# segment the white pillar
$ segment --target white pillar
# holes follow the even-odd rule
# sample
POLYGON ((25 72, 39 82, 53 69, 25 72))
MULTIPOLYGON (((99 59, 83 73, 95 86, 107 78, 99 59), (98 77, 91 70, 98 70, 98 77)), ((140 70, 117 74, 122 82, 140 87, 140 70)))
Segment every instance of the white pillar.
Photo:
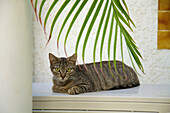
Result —
POLYGON ((31 25, 32 17, 31 19, 31 14, 32 10, 31 9, 30 0, 0 0, 0 113, 31 113, 32 111, 32 54, 31 25))

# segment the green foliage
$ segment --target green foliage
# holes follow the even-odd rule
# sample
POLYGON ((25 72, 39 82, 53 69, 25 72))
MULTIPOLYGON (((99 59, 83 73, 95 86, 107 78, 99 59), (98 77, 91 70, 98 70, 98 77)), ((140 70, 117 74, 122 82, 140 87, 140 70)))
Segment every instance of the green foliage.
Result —
POLYGON ((95 13, 90 24, 85 38, 84 42, 82 56, 84 62, 85 50, 86 46, 89 36, 94 24, 100 10, 103 3, 103 0, 101 0, 100 3, 99 3, 95 13))
MULTIPOLYGON (((133 62, 134 61, 135 61, 137 65, 142 72, 144 72, 144 70, 140 60, 142 57, 135 42, 128 31, 129 29, 132 33, 133 31, 132 26, 135 27, 135 25, 131 18, 130 19, 128 8, 126 3, 125 0, 93 0, 93 1, 89 9, 88 8, 88 13, 84 16, 85 18, 78 35, 77 40, 75 47, 75 53, 77 54, 78 49, 80 40, 81 40, 82 34, 83 32, 86 32, 86 34, 83 46, 82 55, 83 62, 84 62, 86 45, 87 45, 89 37, 90 34, 93 29, 93 26, 97 18, 99 18, 98 15, 101 10, 103 10, 102 15, 100 18, 99 26, 98 26, 94 44, 93 49, 93 56, 94 68, 95 66, 96 54, 97 44, 99 36, 101 29, 102 29, 102 36, 100 48, 100 61, 101 71, 102 69, 102 62, 103 48, 104 42, 106 39, 106 31, 109 31, 108 46, 108 62, 110 71, 112 74, 114 76, 110 68, 110 59, 111 43, 112 39, 114 39, 113 52, 113 57, 114 61, 113 61, 115 68, 115 69, 117 73, 116 64, 116 57, 117 43, 118 33, 120 36, 120 48, 122 58, 122 62, 124 62, 123 53, 123 40, 124 40, 127 47, 127 50, 129 54, 129 57, 131 61, 135 71, 136 71, 136 68, 133 62), (108 27, 109 19, 110 19, 111 23, 110 27, 108 27), (84 30, 86 26, 88 27, 87 32, 85 31, 84 30), (87 26, 87 24, 88 20, 90 24, 91 25, 87 26), (104 5, 104 9, 100 8, 104 5), (88 19, 92 16, 92 19, 90 20, 88 19), (105 26, 102 28, 102 24, 105 26), (112 36, 114 30, 114 36, 112 36), (92 14, 94 12, 93 16, 92 14)), ((51 24, 49 37, 47 43, 47 45, 52 36, 54 28, 57 22, 57 20, 61 14, 63 10, 67 7, 71 7, 70 11, 68 13, 64 19, 64 22, 63 22, 58 34, 57 39, 57 47, 59 50, 59 42, 61 34, 68 20, 71 19, 71 21, 67 30, 64 41, 64 49, 67 56, 66 48, 66 44, 70 31, 74 25, 75 22, 80 13, 81 13, 82 9, 86 7, 86 2, 87 4, 88 0, 76 0, 72 7, 69 3, 72 0, 65 0, 56 13, 51 24), (73 12, 77 7, 76 13, 74 14, 72 20, 70 17, 73 13, 73 12), (82 3, 79 5, 77 4, 82 3)), ((42 0, 40 6, 38 14, 39 14, 39 18, 37 18, 43 26, 44 27, 44 31, 46 34, 46 26, 49 16, 51 12, 57 4, 59 0, 54 0, 47 12, 44 19, 42 19, 41 15, 42 13, 43 7, 46 2, 46 0, 42 0), (44 24, 41 23, 44 20, 44 24)), ((36 18, 37 16, 37 6, 38 0, 31 0, 32 5, 35 12, 36 18)), ((124 69, 124 63, 122 63, 123 67, 124 69)))
MULTIPOLYGON (((64 44, 64 48, 65 48, 67 39, 70 31, 73 25, 79 14, 82 10, 87 2, 87 0, 84 0, 75 14, 70 24, 66 34, 64 44)), ((66 50, 66 48, 65 51, 65 52, 67 56, 66 50)))
POLYGON ((39 20, 42 25, 41 15, 43 6, 44 6, 46 0, 42 0, 39 11, 39 20))
MULTIPOLYGON (((57 40, 57 47, 59 52, 59 42, 60 36, 64 27, 65 26, 67 21, 71 15, 73 11, 74 11, 78 4, 79 4, 80 0, 77 0, 72 7, 65 19, 59 32, 57 40)), ((67 34, 67 36, 68 36, 68 35, 67 34)))

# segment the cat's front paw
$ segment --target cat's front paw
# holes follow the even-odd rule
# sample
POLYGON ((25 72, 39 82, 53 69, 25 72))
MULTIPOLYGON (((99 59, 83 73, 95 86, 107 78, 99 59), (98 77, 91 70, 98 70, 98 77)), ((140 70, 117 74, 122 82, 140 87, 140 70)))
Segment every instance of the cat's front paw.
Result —
POLYGON ((74 87, 70 87, 72 88, 68 89, 68 93, 72 95, 75 95, 81 93, 80 90, 80 88, 76 86, 74 87))

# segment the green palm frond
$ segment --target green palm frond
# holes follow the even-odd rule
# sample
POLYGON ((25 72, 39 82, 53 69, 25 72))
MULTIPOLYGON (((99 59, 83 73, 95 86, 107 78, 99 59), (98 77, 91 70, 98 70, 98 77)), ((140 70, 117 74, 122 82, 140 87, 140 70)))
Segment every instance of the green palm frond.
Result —
MULTIPOLYGON (((77 39, 76 45, 75 54, 77 54, 78 48, 79 43, 84 29, 87 23, 87 22, 89 19, 97 3, 97 0, 94 0, 86 16, 80 31, 77 39)), ((84 56, 82 57, 84 58, 84 56)), ((82 60, 84 61, 84 59, 82 60)))
MULTIPOLYGON (((123 3, 126 9, 127 13, 129 13, 127 5, 125 1, 126 0, 122 0, 123 3)), ((134 23, 133 25, 135 25, 134 23)))
MULTIPOLYGON (((106 28, 107 30, 108 23, 110 16, 111 9, 111 5, 110 3, 109 9, 107 14, 105 23, 104 27, 103 32, 101 43, 100 50, 100 65, 102 73, 103 73, 102 66, 102 57, 103 53, 102 55, 103 51, 103 47, 106 33, 106 28)), ((104 74, 104 76, 105 76, 105 75, 104 74)))
MULTIPOLYGON (((137 65, 142 72, 144 72, 143 66, 142 65, 139 59, 139 57, 142 58, 142 57, 139 51, 138 52, 138 48, 135 44, 135 41, 133 39, 124 27, 120 21, 120 17, 118 13, 119 13, 117 8, 116 7, 115 3, 119 4, 120 3, 118 0, 113 0, 117 2, 112 2, 112 4, 115 16, 116 21, 119 26, 119 28, 122 30, 120 30, 123 35, 125 39, 126 45, 128 47, 128 51, 130 51, 130 54, 128 55, 132 55, 134 59, 137 64, 137 65), (118 1, 119 3, 117 3, 118 1)), ((131 17, 127 16, 127 13, 123 13, 125 16, 127 20, 125 21, 129 22, 127 21, 134 22, 129 18, 131 17)), ((119 5, 120 9, 118 10, 121 10, 123 12, 121 7, 119 5)), ((135 26, 133 22, 132 24, 135 26)), ((131 29, 130 27, 129 29, 131 29)), ((132 63, 132 60, 131 61, 132 63)), ((134 68, 134 65, 133 66, 134 68)))
POLYGON ((70 1, 71 0, 65 0, 65 1, 60 8, 56 14, 51 25, 49 38, 46 45, 48 44, 51 38, 53 32, 54 26, 57 20, 61 13, 70 1))
POLYGON ((103 3, 103 0, 101 0, 100 3, 99 3, 95 13, 93 17, 91 22, 87 31, 87 34, 86 34, 83 46, 82 57, 84 62, 85 51, 88 39, 91 31, 95 22, 96 18, 98 15, 100 10, 103 3))
POLYGON ((81 4, 79 8, 75 14, 68 28, 65 38, 64 44, 64 48, 66 56, 67 56, 66 48, 66 44, 68 36, 73 25, 78 16, 84 7, 87 2, 87 0, 84 0, 81 4))
POLYGON ((120 30, 120 41, 121 51, 122 63, 123 69, 125 72, 123 61, 124 63, 123 54, 123 47, 122 34, 120 30))
POLYGON ((42 13, 42 9, 46 1, 47 0, 42 0, 39 11, 39 20, 42 26, 41 14, 42 13))
POLYGON ((69 12, 66 17, 63 23, 58 35, 57 42, 57 46, 59 52, 59 42, 60 36, 64 27, 65 26, 67 21, 77 6, 79 4, 80 0, 77 0, 74 4, 69 12))
POLYGON ((38 20, 37 13, 37 4, 38 0, 35 0, 35 4, 34 9, 36 17, 37 21, 38 20))
POLYGON ((45 17, 44 24, 44 31, 46 34, 46 24, 50 14, 52 10, 59 0, 54 0, 49 9, 45 17))
MULTIPOLYGON (((108 61, 110 72, 111 72, 113 76, 115 76, 111 71, 110 55, 110 51, 113 50, 113 63, 116 71, 117 73, 116 62, 116 56, 117 46, 120 46, 120 48, 122 60, 123 70, 124 68, 124 60, 123 55, 124 57, 123 45, 123 41, 125 41, 125 43, 124 43, 127 48, 129 55, 130 60, 135 71, 136 71, 136 67, 135 66, 134 61, 142 72, 144 72, 144 70, 142 64, 140 60, 142 57, 135 42, 128 31, 133 32, 133 28, 131 27, 135 27, 135 25, 129 15, 129 11, 126 3, 125 0, 94 0, 91 4, 89 9, 85 9, 88 10, 87 14, 83 14, 84 16, 84 20, 81 27, 80 28, 77 39, 75 47, 75 54, 77 54, 78 50, 82 48, 79 48, 80 40, 82 40, 82 36, 83 32, 87 32, 86 33, 84 40, 82 51, 82 55, 83 63, 85 60, 86 46, 89 41, 89 37, 93 28, 97 18, 99 18, 100 19, 96 34, 94 43, 93 48, 93 57, 94 67, 95 67, 96 55, 97 44, 98 42, 100 32, 102 31, 100 50, 100 62, 101 72, 102 70, 102 64, 103 46, 106 39, 106 32, 109 31, 108 44, 108 49, 107 47, 108 55, 108 61), (120 45, 117 44, 118 38, 120 38, 120 45), (99 11, 103 12, 101 16, 99 16, 99 11), (113 48, 111 48, 111 41, 113 41, 113 48), (110 28, 109 25, 109 20, 110 22, 110 28), (113 37, 113 32, 115 32, 113 37), (87 27, 87 30, 84 29, 87 27), (90 23, 89 25, 86 23, 90 23), (91 18, 93 19, 88 19, 91 18)), ((73 26, 74 26, 78 16, 80 15, 82 11, 87 5, 88 0, 76 0, 72 6, 69 4, 71 0, 65 0, 61 6, 57 4, 59 0, 54 0, 50 6, 50 7, 45 15, 44 19, 41 17, 44 4, 45 4, 46 0, 42 0, 40 5, 39 12, 39 20, 42 25, 42 21, 44 21, 43 28, 44 26, 44 31, 46 34, 46 25, 48 21, 49 16, 51 12, 54 8, 55 6, 59 7, 59 9, 56 13, 51 24, 50 28, 49 37, 47 43, 50 41, 53 34, 54 27, 57 23, 57 20, 63 11, 66 7, 71 7, 65 18, 62 20, 64 20, 60 29, 58 33, 57 40, 57 47, 59 50, 59 42, 62 32, 65 27, 66 23, 69 25, 66 31, 66 34, 64 38, 64 50, 67 57, 66 47, 66 43, 71 30, 73 26), (71 20, 70 16, 73 15, 72 19, 71 20), (71 22, 69 23, 68 21, 70 18, 71 22), (74 16, 73 11, 75 11, 75 12, 74 16)), ((37 6, 38 0, 31 0, 31 3, 35 12, 37 18, 37 6)), ((96 71, 98 73, 97 69, 95 68, 96 71)))
MULTIPOLYGON (((96 69, 96 66, 95 67, 96 47, 97 47, 97 42, 98 42, 99 34, 103 23, 103 20, 104 20, 105 14, 106 14, 107 6, 108 6, 109 0, 107 0, 104 7, 104 9, 102 13, 102 15, 100 20, 100 22, 98 27, 97 34, 96 34, 95 43, 94 43, 94 48, 93 48, 93 63, 94 63, 94 68, 95 68, 95 70, 97 72, 98 76, 100 76, 98 70, 96 69)), ((102 73, 104 77, 105 75, 102 73)), ((103 71, 102 72, 103 72, 103 71)))
POLYGON ((95 63, 96 49, 98 40, 100 31, 102 26, 103 22, 106 12, 109 1, 110 0, 107 0, 105 4, 105 6, 102 14, 98 28, 95 40, 93 51, 93 59, 94 65, 95 67, 95 63))
MULTIPOLYGON (((114 21, 114 16, 112 12, 112 15, 111 22, 109 35, 108 42, 108 61, 110 73, 113 74, 111 75, 115 77, 115 76, 112 72, 110 64, 110 53, 111 47, 110 49, 111 44, 112 36, 114 21)), ((123 60, 122 59, 122 61, 123 61, 123 60)))

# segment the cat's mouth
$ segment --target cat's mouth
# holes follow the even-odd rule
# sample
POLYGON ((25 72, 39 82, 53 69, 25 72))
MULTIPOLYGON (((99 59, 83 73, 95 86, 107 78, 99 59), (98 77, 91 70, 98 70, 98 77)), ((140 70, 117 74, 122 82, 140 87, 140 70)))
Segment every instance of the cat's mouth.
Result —
POLYGON ((59 79, 61 82, 65 82, 67 80, 66 76, 65 78, 61 78, 59 79))

